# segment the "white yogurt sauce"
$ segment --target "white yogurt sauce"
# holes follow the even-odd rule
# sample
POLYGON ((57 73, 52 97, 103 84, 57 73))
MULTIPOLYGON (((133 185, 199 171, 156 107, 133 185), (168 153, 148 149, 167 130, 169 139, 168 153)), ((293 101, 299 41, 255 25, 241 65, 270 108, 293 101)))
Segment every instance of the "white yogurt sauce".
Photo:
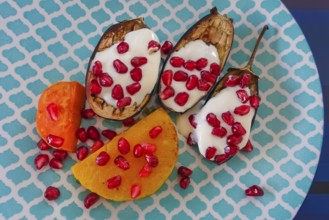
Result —
POLYGON ((113 86, 119 83, 122 87, 124 92, 124 97, 128 96, 132 98, 131 105, 135 103, 138 105, 143 101, 144 97, 152 91, 157 81, 160 62, 161 56, 160 50, 154 53, 149 54, 148 47, 148 43, 152 40, 159 42, 159 40, 155 33, 149 29, 145 28, 134 31, 128 33, 125 37, 124 41, 129 44, 129 50, 123 54, 119 54, 117 51, 117 45, 121 42, 118 42, 110 47, 101 52, 97 52, 94 58, 93 62, 91 66, 92 67, 94 62, 98 60, 102 63, 102 70, 107 73, 112 77, 114 82, 111 87, 102 87, 102 92, 98 95, 102 98, 109 104, 116 107, 117 100, 114 100, 111 95, 113 86), (147 57, 147 63, 139 67, 142 71, 142 79, 138 82, 141 84, 141 88, 138 92, 131 96, 126 90, 126 86, 135 82, 131 79, 130 72, 134 67, 131 65, 130 60, 135 56, 147 57), (128 67, 127 73, 121 74, 117 73, 113 66, 113 62, 116 58, 120 60, 128 67))

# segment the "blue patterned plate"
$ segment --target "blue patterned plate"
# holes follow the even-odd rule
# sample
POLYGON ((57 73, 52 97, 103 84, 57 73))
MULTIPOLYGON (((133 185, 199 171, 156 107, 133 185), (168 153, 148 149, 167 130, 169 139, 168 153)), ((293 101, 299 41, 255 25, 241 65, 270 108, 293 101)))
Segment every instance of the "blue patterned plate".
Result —
MULTIPOLYGON (((57 219, 91 218, 104 219, 108 218, 133 219, 223 219, 292 219, 304 200, 313 178, 317 166, 322 142, 323 126, 323 106, 321 89, 318 75, 311 51, 299 27, 285 7, 280 1, 223 0, 213 1, 186 0, 108 1, 0 1, 0 12, 0 154, 0 219, 57 219), (176 42, 185 30, 207 13, 212 6, 217 6, 220 12, 234 19, 235 33, 235 41, 226 68, 230 66, 240 67, 245 64, 260 30, 267 23, 270 27, 261 45, 255 61, 255 71, 260 77, 260 93, 262 101, 252 132, 252 140, 256 150, 250 153, 242 153, 222 166, 215 166, 202 159, 194 149, 186 145, 184 139, 180 137, 180 152, 177 167, 182 164, 194 170, 191 185, 187 190, 181 190, 178 185, 175 171, 157 193, 147 198, 133 202, 117 203, 101 199, 89 210, 84 209, 82 199, 88 192, 75 181, 70 170, 76 159, 74 153, 67 159, 63 170, 55 171, 47 168, 37 172, 33 165, 33 159, 39 152, 35 144, 39 139, 35 129, 35 116, 38 97, 42 90, 52 83, 62 80, 76 80, 83 83, 89 56, 104 30, 116 21, 141 16, 145 17, 145 21, 157 34, 162 42, 167 39, 176 42), (61 190, 61 197, 53 202, 47 202, 43 197, 43 192, 48 185, 58 186, 61 190), (265 196, 257 198, 244 196, 244 188, 257 183, 265 189, 265 196)), ((83 122, 83 127, 93 124, 100 128, 106 127, 122 131, 121 123, 95 119, 83 122)), ((156 108, 155 102, 151 102, 147 108, 156 108)))

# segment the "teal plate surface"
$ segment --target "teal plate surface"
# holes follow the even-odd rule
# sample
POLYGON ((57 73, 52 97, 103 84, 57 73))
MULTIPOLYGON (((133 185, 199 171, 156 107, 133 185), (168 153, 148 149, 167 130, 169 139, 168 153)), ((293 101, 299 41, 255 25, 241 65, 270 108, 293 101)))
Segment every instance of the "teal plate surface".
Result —
MULTIPOLYGON (((321 148, 323 131, 323 106, 321 89, 317 70, 311 52, 303 34, 293 18, 283 4, 277 0, 266 1, 236 0, 201 1, 197 0, 139 1, 42 1, 0 1, 0 9, 0 163, 0 219, 87 219, 91 218, 100 219, 223 219, 292 219, 301 205, 309 189, 317 167, 321 148), (121 20, 143 16, 146 22, 156 33, 162 42, 167 39, 176 42, 189 27, 208 12, 215 5, 220 12, 234 19, 235 37, 231 53, 224 71, 230 66, 241 67, 245 65, 259 32, 264 25, 268 24, 270 28, 261 44, 254 65, 255 72, 260 76, 260 94, 262 101, 252 132, 252 141, 256 150, 250 153, 241 153, 224 165, 217 166, 202 159, 195 149, 186 145, 184 138, 180 136, 179 162, 175 166, 185 165, 194 170, 191 183, 187 191, 179 188, 176 169, 158 192, 147 198, 132 202, 117 203, 101 199, 88 211, 83 206, 83 199, 88 192, 74 180, 70 167, 77 161, 74 153, 65 162, 64 169, 56 171, 49 168, 36 171, 33 164, 34 157, 39 153, 36 143, 39 139, 35 127, 36 107, 40 93, 52 83, 63 80, 75 80, 83 83, 89 57, 103 32, 111 25, 121 20), (57 201, 49 202, 43 198, 43 192, 49 184, 61 188, 61 196, 57 201), (266 194, 262 197, 246 197, 243 190, 253 184, 262 186, 266 194)), ((83 121, 83 126, 94 124, 100 129, 106 127, 121 131, 125 128, 118 122, 104 121, 99 118, 83 121)), ((154 101, 148 104, 148 109, 154 108, 158 105, 154 101)))

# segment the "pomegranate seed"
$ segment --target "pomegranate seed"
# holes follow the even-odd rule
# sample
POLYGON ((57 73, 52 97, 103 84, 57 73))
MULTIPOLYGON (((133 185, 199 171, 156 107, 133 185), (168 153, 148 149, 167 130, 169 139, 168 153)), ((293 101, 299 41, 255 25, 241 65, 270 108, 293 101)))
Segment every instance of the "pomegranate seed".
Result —
POLYGON ((251 107, 256 109, 258 108, 260 103, 260 99, 259 96, 255 95, 253 95, 249 97, 249 99, 251 107))
POLYGON ((91 153, 93 153, 97 151, 99 149, 104 146, 104 142, 101 140, 96 140, 91 147, 91 153))
POLYGON ((249 85, 250 79, 251 79, 251 75, 249 73, 245 73, 241 78, 240 83, 240 87, 243 88, 249 85))
POLYGON ((86 129, 82 127, 78 129, 77 130, 75 134, 77 139, 78 139, 82 142, 86 142, 88 138, 88 135, 86 130, 84 130, 86 129))
POLYGON ((173 44, 169 41, 165 41, 161 47, 161 52, 165 55, 169 54, 171 51, 173 47, 173 44))
POLYGON ((226 80, 224 84, 226 87, 233 87, 237 85, 239 85, 240 81, 240 80, 239 76, 233 75, 229 75, 226 80))
POLYGON ((231 146, 235 146, 239 144, 242 140, 242 136, 232 135, 230 135, 228 136, 226 141, 227 145, 231 146))
POLYGON ((127 86, 126 87, 127 92, 131 95, 133 95, 138 92, 141 88, 141 84, 138 82, 134 82, 136 83, 133 83, 127 86))
POLYGON ((184 166, 180 166, 177 171, 178 175, 180 175, 182 177, 187 177, 191 175, 192 174, 192 170, 184 166))
POLYGON ((180 57, 174 56, 175 57, 171 57, 170 62, 170 64, 174 67, 182 67, 184 64, 184 59, 180 57))
POLYGON ((122 179, 120 175, 116 175, 118 176, 114 176, 108 179, 107 182, 107 187, 110 189, 116 188, 121 185, 121 181, 122 179))
POLYGON ((217 117, 214 113, 208 113, 206 117, 206 119, 209 125, 213 127, 220 127, 220 122, 217 117))
POLYGON ((54 169, 62 169, 63 167, 63 162, 60 160, 56 158, 52 158, 49 162, 49 166, 54 169))
POLYGON ((182 189, 185 189, 189 186, 190 182, 190 178, 188 177, 184 177, 180 180, 179 184, 182 189))
POLYGON ((212 147, 208 147, 206 150, 205 155, 206 159, 210 160, 211 159, 215 156, 217 149, 215 147, 211 146, 212 147))
POLYGON ((144 153, 144 149, 140 144, 136 144, 133 149, 133 155, 137 158, 141 157, 144 153))
POLYGON ((151 55, 151 53, 153 53, 157 52, 160 48, 161 46, 157 41, 151 40, 148 44, 148 49, 151 55))
POLYGON ((49 103, 51 104, 48 104, 47 109, 48 114, 52 121, 57 121, 58 119, 59 114, 59 110, 57 104, 53 103, 49 103))
POLYGON ((222 117, 223 121, 229 125, 233 125, 234 121, 234 118, 232 114, 228 111, 223 113, 222 112, 222 117))
POLYGON ((100 152, 96 158, 95 162, 96 162, 97 165, 102 166, 106 165, 110 159, 110 158, 109 154, 105 151, 101 151, 103 152, 100 152))
POLYGON ((50 201, 52 200, 56 200, 60 195, 60 190, 57 188, 52 186, 48 186, 45 191, 44 193, 44 197, 48 200, 50 201))
POLYGON ((64 161, 66 158, 68 154, 67 151, 62 150, 58 149, 54 149, 53 152, 53 156, 57 159, 61 161, 64 161))
POLYGON ((155 155, 151 154, 145 154, 145 157, 148 164, 153 167, 157 167, 159 162, 157 157, 155 155))
POLYGON ((37 144, 38 148, 41 150, 46 150, 50 148, 50 146, 42 139, 40 139, 37 144))
POLYGON ((200 74, 201 74, 201 79, 212 84, 216 82, 217 76, 212 74, 208 71, 204 70, 202 70, 200 74))
POLYGON ((91 109, 85 109, 81 111, 81 115, 84 119, 88 119, 96 115, 96 113, 91 109))
POLYGON ((219 154, 221 155, 216 155, 214 159, 214 160, 217 164, 221 164, 228 160, 229 158, 230 157, 226 154, 219 154))
POLYGON ((200 71, 207 66, 208 62, 209 61, 205 58, 201 58, 197 60, 196 63, 196 69, 200 71))
POLYGON ((186 81, 188 78, 188 74, 185 72, 180 70, 176 72, 175 73, 173 77, 174 80, 177 81, 186 81))
POLYGON ((147 58, 145 57, 134 57, 130 60, 132 61, 130 62, 132 66, 137 67, 139 67, 147 63, 147 58))
POLYGON ((153 127, 149 132, 149 136, 153 139, 157 137, 162 131, 162 127, 160 126, 155 126, 157 127, 153 127))
POLYGON ((165 70, 161 76, 162 81, 164 85, 169 86, 170 86, 172 82, 173 74, 172 70, 165 70))
POLYGON ((98 79, 93 79, 92 81, 91 79, 90 86, 90 90, 91 94, 97 95, 101 93, 102 89, 102 88, 99 84, 97 80, 98 79))
POLYGON ((217 76, 220 75, 221 67, 216 63, 211 63, 210 66, 210 73, 217 76))
POLYGON ((188 100, 189 98, 189 94, 185 92, 181 92, 177 94, 174 100, 179 106, 184 106, 188 100))
POLYGON ((166 100, 171 97, 175 95, 175 93, 174 89, 170 86, 167 87, 161 92, 160 97, 162 100, 166 100))
POLYGON ((115 131, 108 129, 104 130, 103 129, 102 134, 103 136, 110 140, 112 140, 117 134, 115 131))
POLYGON ((48 164, 49 160, 49 156, 46 154, 39 154, 39 155, 35 157, 34 162, 34 166, 35 164, 36 169, 40 170, 42 168, 46 165, 48 164))
POLYGON ((198 83, 197 88, 201 91, 208 91, 209 90, 211 86, 206 82, 204 80, 200 79, 199 81, 198 79, 198 83))
POLYGON ((61 137, 55 135, 49 134, 46 138, 46 140, 48 144, 49 145, 55 147, 61 147, 63 145, 64 141, 65 140, 61 137))
POLYGON ((256 185, 252 185, 252 186, 245 190, 245 194, 248 196, 263 196, 264 194, 264 192, 262 188, 256 185))
POLYGON ((141 185, 137 184, 133 184, 131 187, 130 194, 132 199, 135 199, 140 196, 141 192, 141 185))
POLYGON ((90 207, 96 203, 99 199, 99 195, 98 195, 95 193, 92 192, 90 193, 86 196, 84 200, 84 204, 85 208, 89 209, 90 207))
POLYGON ((99 80, 99 84, 104 87, 109 87, 113 84, 113 80, 111 76, 110 76, 106 73, 102 73, 101 75, 100 73, 99 80))
POLYGON ((241 124, 240 122, 235 122, 232 126, 232 132, 234 135, 241 136, 245 134, 246 134, 246 130, 245 129, 241 124))
POLYGON ((95 76, 99 76, 102 72, 102 63, 99 61, 95 61, 92 68, 92 72, 95 76))
POLYGON ((135 119, 132 117, 127 119, 126 119, 122 121, 123 125, 127 127, 128 127, 134 124, 135 123, 135 119))
POLYGON ((124 96, 123 90, 121 86, 122 85, 117 84, 113 87, 112 92, 112 98, 116 100, 122 99, 124 96))
POLYGON ((189 90, 191 90, 195 89, 198 83, 198 77, 195 75, 190 75, 187 80, 186 84, 186 88, 189 90))
POLYGON ((126 42, 121 42, 117 45, 117 49, 116 47, 118 53, 121 54, 126 53, 129 49, 129 44, 126 42))
POLYGON ((123 98, 118 100, 117 103, 117 107, 119 108, 123 108, 130 105, 132 100, 131 97, 125 97, 123 98))
POLYGON ((127 154, 130 150, 130 146, 129 142, 124 138, 122 137, 118 140, 118 144, 117 144, 119 152, 122 154, 127 154))
POLYGON ((233 146, 226 146, 224 149, 225 154, 226 154, 230 157, 234 156, 235 155, 236 155, 239 150, 240 149, 236 146, 232 145, 233 146))
POLYGON ((127 73, 128 69, 126 65, 121 61, 119 59, 115 59, 113 62, 113 67, 115 68, 116 72, 120 74, 127 73))
POLYGON ((226 133, 227 135, 227 130, 223 127, 215 127, 214 129, 213 127, 211 134, 215 135, 216 136, 221 138, 225 137, 226 133))
POLYGON ((147 164, 144 165, 140 171, 139 174, 140 177, 146 177, 150 175, 152 171, 152 166, 147 163, 147 164))
POLYGON ((92 126, 89 126, 87 129, 87 134, 88 138, 93 139, 91 140, 95 140, 95 141, 100 139, 100 135, 96 127, 92 126))
POLYGON ((77 148, 76 152, 76 156, 79 161, 82 161, 83 160, 87 157, 89 152, 88 148, 84 146, 81 146, 77 148))
POLYGON ((241 115, 245 115, 248 114, 250 110, 250 106, 248 105, 242 105, 238 107, 237 106, 234 110, 234 113, 243 116, 241 115))
POLYGON ((197 124, 195 120, 195 116, 196 115, 192 114, 188 117, 189 122, 193 128, 196 128, 197 126, 197 124))
POLYGON ((142 71, 141 69, 137 67, 138 68, 134 68, 130 71, 130 75, 132 79, 132 80, 137 82, 141 80, 142 78, 142 71))
POLYGON ((195 69, 196 67, 196 62, 192 60, 189 60, 184 63, 184 68, 191 71, 195 69))
POLYGON ((241 149, 242 151, 249 152, 253 151, 253 145, 252 145, 250 140, 248 140, 247 144, 241 149))
POLYGON ((147 143, 142 143, 141 145, 143 148, 145 153, 149 154, 153 154, 156 150, 156 145, 147 143))
POLYGON ((116 157, 114 161, 115 165, 116 165, 120 168, 124 170, 126 170, 130 168, 130 166, 128 162, 123 156, 120 155, 116 157))
POLYGON ((248 95, 246 91, 242 89, 238 90, 236 92, 238 98, 242 103, 246 103, 248 100, 248 95))
POLYGON ((191 134, 190 132, 187 138, 187 143, 189 146, 193 146, 197 144, 195 140, 193 138, 192 132, 191 134))

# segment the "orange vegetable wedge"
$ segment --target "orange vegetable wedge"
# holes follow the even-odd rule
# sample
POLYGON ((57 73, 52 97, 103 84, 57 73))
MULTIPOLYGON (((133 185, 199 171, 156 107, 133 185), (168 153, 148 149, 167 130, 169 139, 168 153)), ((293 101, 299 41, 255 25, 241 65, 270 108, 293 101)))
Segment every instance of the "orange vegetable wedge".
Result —
POLYGON ((42 92, 39 100, 36 118, 36 129, 39 134, 50 146, 67 151, 71 152, 75 151, 77 143, 77 139, 75 135, 76 130, 80 127, 81 117, 81 110, 83 109, 85 102, 85 91, 83 86, 77 82, 59 82, 52 85, 42 92))
POLYGON ((156 192, 170 175, 177 160, 178 154, 178 139, 176 129, 168 114, 161 108, 159 108, 149 115, 116 137, 97 151, 82 161, 79 162, 71 168, 75 177, 82 185, 91 191, 96 193, 104 198, 116 201, 125 201, 134 199, 138 199, 148 196, 156 192), (140 177, 140 170, 147 164, 145 154, 138 158, 133 155, 134 145, 145 143, 156 145, 156 150, 154 154, 158 159, 158 165, 152 168, 151 173, 147 176, 140 177), (130 151, 126 154, 120 154, 118 147, 118 141, 123 137, 130 143, 130 151), (98 166, 95 161, 97 157, 102 151, 108 152, 110 159, 105 166, 98 166), (114 163, 115 157, 122 155, 128 161, 130 168, 126 170, 121 169, 114 163), (107 181, 111 178, 117 176, 121 176, 121 184, 114 188, 108 188, 107 181), (151 129, 158 126, 162 126, 162 130, 155 138, 151 138, 149 133, 151 129), (131 194, 135 186, 139 186, 141 190, 140 195, 135 198, 131 194))

